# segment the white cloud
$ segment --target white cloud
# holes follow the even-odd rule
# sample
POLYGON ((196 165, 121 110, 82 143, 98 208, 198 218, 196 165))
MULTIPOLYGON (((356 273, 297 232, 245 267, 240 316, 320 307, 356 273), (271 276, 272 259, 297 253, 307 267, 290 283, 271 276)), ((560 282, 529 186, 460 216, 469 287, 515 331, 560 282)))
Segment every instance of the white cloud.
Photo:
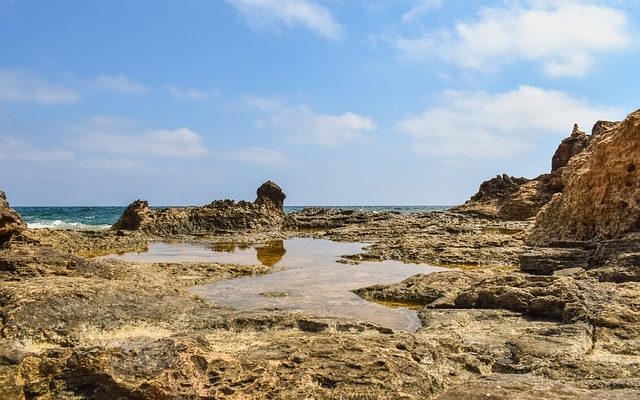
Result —
POLYGON ((187 128, 151 130, 140 129, 128 120, 108 117, 94 117, 86 123, 70 127, 71 132, 75 134, 73 144, 88 151, 125 155, 149 156, 175 158, 190 158, 202 156, 208 153, 199 134, 187 128))
POLYGON ((77 162, 77 166, 84 168, 98 169, 123 172, 131 173, 134 172, 150 172, 154 169, 142 163, 125 158, 92 157, 88 157, 82 159, 77 162))
POLYGON ((257 164, 261 164, 273 166, 283 166, 289 164, 289 160, 284 155, 279 152, 259 147, 253 147, 234 151, 229 154, 230 157, 237 160, 249 163, 257 164))
POLYGON ((227 0, 227 2, 236 8, 247 20, 250 26, 258 29, 265 28, 280 29, 281 27, 304 26, 316 33, 331 39, 338 39, 341 35, 342 28, 334 19, 330 11, 316 2, 309 0, 227 0))
POLYGON ((64 85, 56 84, 52 84, 43 78, 35 74, 19 69, 0 69, 0 101, 13 102, 27 102, 47 104, 66 103, 75 102, 81 98, 80 93, 64 85))
POLYGON ((497 65, 520 60, 538 62, 548 76, 582 76, 592 67, 597 56, 603 53, 627 48, 631 42, 627 16, 623 11, 605 6, 582 1, 562 1, 535 0, 531 1, 508 1, 505 8, 483 8, 475 21, 457 23, 454 29, 443 30, 412 38, 400 36, 390 39, 391 44, 407 57, 417 59, 438 56, 464 67, 481 70, 490 70, 497 65))
POLYGON ((614 119, 623 115, 620 108, 594 105, 583 99, 573 97, 565 92, 544 89, 528 86, 520 86, 517 90, 493 94, 482 92, 449 91, 442 94, 439 106, 428 107, 421 115, 408 118, 398 123, 399 130, 413 139, 412 148, 417 153, 474 157, 480 158, 516 156, 530 147, 537 137, 550 134, 568 136, 574 123, 579 123, 582 128, 588 131, 591 125, 598 119, 614 119))
POLYGON ((172 96, 177 99, 182 100, 200 101, 209 100, 218 96, 218 92, 215 90, 203 90, 192 88, 182 88, 168 84, 163 86, 169 93, 172 96))
POLYGON ((402 20, 407 23, 415 21, 428 12, 434 9, 440 8, 442 5, 442 0, 421 0, 402 16, 402 20))
POLYGON ((130 94, 138 95, 147 93, 151 90, 140 83, 134 81, 123 75, 116 75, 112 76, 102 75, 98 75, 89 85, 94 89, 108 92, 130 94))
POLYGON ((73 159, 74 155, 70 151, 59 149, 41 149, 34 146, 22 138, 11 136, 0 136, 0 161, 9 161, 48 162, 65 161, 73 159))
POLYGON ((352 142, 366 140, 366 132, 375 129, 375 124, 370 118, 350 112, 346 112, 340 115, 322 114, 314 111, 306 105, 286 106, 272 99, 256 97, 249 97, 245 99, 247 104, 259 110, 267 112, 268 116, 257 121, 258 126, 275 128, 279 130, 290 140, 294 142, 312 144, 329 147, 335 147, 345 145, 352 142))

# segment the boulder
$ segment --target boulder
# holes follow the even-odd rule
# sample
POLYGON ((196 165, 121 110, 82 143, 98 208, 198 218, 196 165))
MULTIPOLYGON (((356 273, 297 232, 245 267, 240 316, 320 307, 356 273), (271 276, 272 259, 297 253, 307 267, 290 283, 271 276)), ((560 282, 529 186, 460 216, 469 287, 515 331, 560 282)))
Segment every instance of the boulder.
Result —
POLYGON ((257 194, 256 203, 263 203, 267 201, 270 201, 280 209, 282 210, 284 202, 286 196, 280 186, 273 182, 269 180, 260 186, 257 190, 257 194))
POLYGON ((620 125, 612 125, 606 130, 604 122, 593 128, 597 133, 588 148, 572 158, 563 169, 562 176, 563 192, 556 194, 537 216, 535 225, 528 237, 529 243, 540 244, 564 240, 596 240, 620 238, 625 235, 640 230, 640 187, 638 166, 640 166, 640 110, 631 113, 620 125))
POLYGON ((111 228, 115 230, 138 230, 149 214, 148 201, 138 199, 133 202, 127 207, 122 215, 116 223, 111 228))
POLYGON ((0 244, 7 242, 11 239, 12 235, 19 230, 26 228, 26 225, 23 221, 19 213, 10 207, 4 192, 0 191, 0 244))

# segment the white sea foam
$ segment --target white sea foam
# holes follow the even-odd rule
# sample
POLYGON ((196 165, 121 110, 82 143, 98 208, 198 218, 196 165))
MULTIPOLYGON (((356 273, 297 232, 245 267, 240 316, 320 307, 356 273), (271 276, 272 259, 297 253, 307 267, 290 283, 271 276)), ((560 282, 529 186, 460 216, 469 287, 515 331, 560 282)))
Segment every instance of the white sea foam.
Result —
POLYGON ((27 224, 28 228, 39 229, 60 229, 83 230, 105 230, 110 228, 110 225, 92 225, 75 222, 59 220, 52 221, 43 221, 31 222, 27 224))

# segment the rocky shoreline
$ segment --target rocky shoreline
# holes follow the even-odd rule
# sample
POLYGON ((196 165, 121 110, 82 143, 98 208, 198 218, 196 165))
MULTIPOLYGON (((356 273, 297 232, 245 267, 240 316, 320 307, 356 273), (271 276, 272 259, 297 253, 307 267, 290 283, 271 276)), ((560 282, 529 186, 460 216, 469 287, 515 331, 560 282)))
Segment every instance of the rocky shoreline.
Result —
POLYGON ((531 180, 501 175, 481 185, 479 193, 464 205, 445 212, 407 214, 309 209, 286 215, 281 211, 285 193, 271 181, 260 187, 255 202, 216 201, 200 208, 153 210, 142 199, 133 203, 109 232, 83 232, 28 229, 1 193, 0 206, 0 399, 150 399, 280 398, 409 399, 640 399, 640 187, 635 166, 640 162, 640 110, 618 123, 598 122, 590 136, 576 128, 554 155, 551 172, 531 180), (345 255, 345 262, 356 264, 366 260, 395 260, 451 267, 449 271, 418 275, 392 285, 376 285, 355 291, 364 298, 418 305, 422 328, 410 334, 364 323, 268 310, 248 312, 219 307, 189 292, 191 286, 230 278, 271 272, 271 267, 210 263, 135 263, 93 258, 97 255, 143 249, 153 240, 225 243, 261 243, 295 236, 370 243, 363 254, 345 255))

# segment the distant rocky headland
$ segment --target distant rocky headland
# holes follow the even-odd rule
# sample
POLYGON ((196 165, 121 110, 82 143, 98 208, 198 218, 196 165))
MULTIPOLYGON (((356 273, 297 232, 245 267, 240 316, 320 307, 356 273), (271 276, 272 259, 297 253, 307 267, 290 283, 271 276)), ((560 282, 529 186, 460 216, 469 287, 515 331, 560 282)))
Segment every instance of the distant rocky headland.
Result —
MULTIPOLYGON (((640 391, 640 109, 619 122, 598 121, 588 135, 576 125, 551 158, 550 172, 531 179, 500 175, 481 184, 478 193, 464 204, 442 212, 401 214, 311 208, 284 214, 285 192, 270 180, 258 188, 255 202, 218 200, 201 207, 152 209, 144 199, 132 202, 111 229, 104 231, 29 229, 0 192, 0 399, 233 399, 260 398, 393 399, 639 399, 640 391), (354 292, 367 300, 416 308, 423 327, 410 333, 351 319, 323 317, 267 308, 251 312, 222 307, 190 292, 189 287, 239 277, 271 273, 275 263, 247 265, 203 262, 128 262, 95 256, 143 250, 153 241, 205 242, 220 247, 240 243, 270 243, 294 237, 369 243, 363 253, 343 255, 341 261, 356 274, 359 262, 389 260, 448 267, 446 271, 415 275, 401 282, 360 288, 354 292)), ((280 258, 286 249, 277 247, 280 258)))

